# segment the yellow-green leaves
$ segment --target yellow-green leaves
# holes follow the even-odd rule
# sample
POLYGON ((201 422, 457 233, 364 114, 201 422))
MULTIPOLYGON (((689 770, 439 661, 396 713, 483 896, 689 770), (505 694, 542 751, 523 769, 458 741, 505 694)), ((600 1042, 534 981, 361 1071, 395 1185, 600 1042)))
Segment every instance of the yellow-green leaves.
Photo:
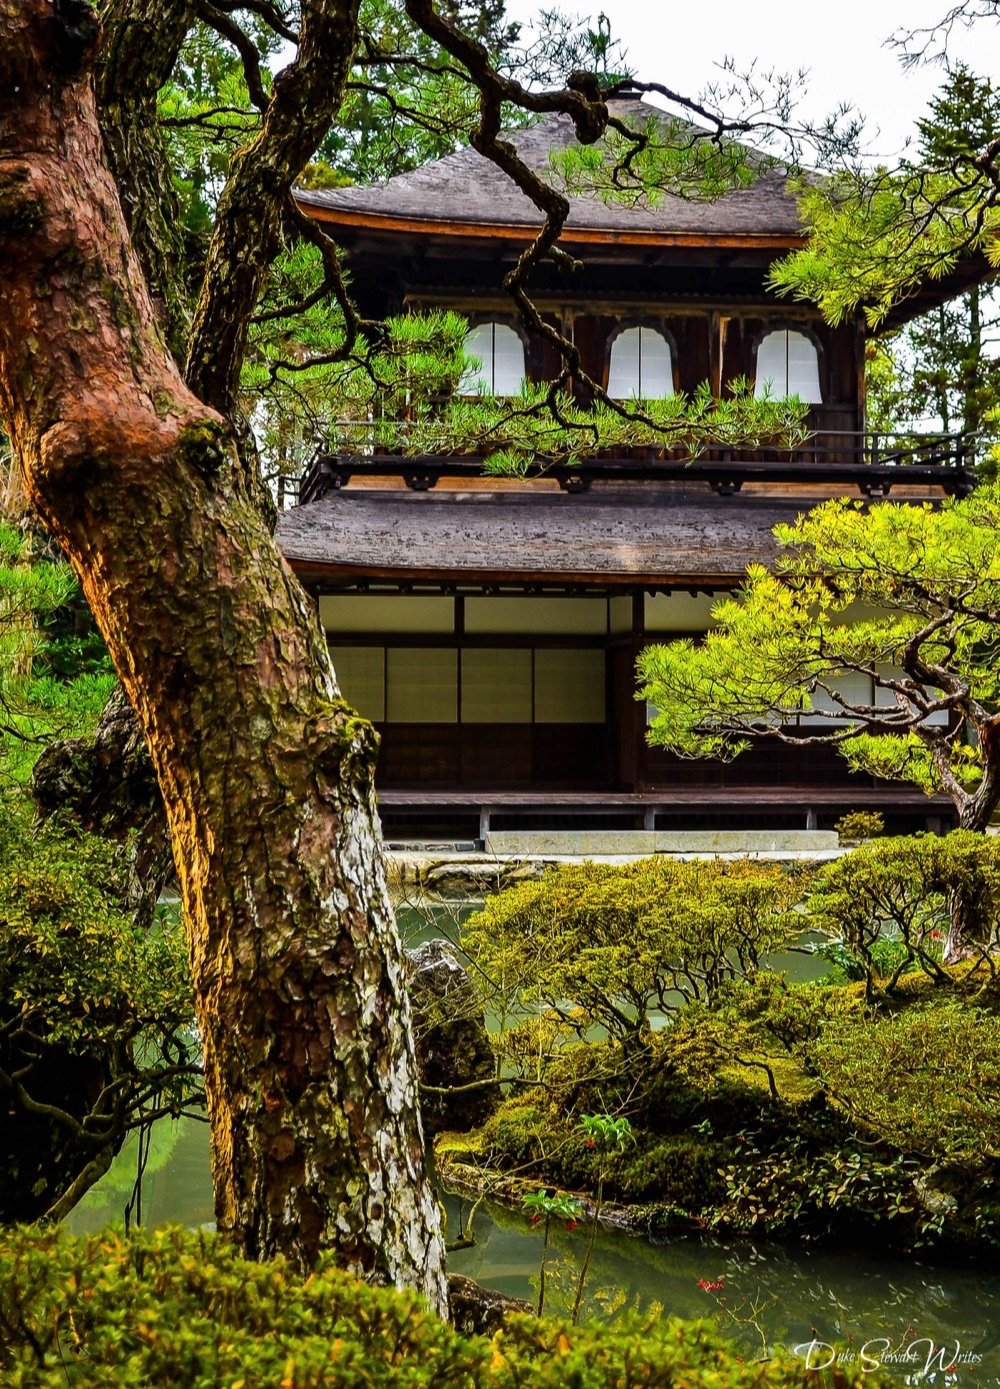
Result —
POLYGON ((837 324, 862 307, 873 327, 883 321, 891 306, 924 281, 943 278, 962 256, 981 250, 992 251, 998 220, 988 181, 979 174, 963 190, 952 173, 905 168, 893 171, 885 167, 805 186, 800 195, 800 213, 810 236, 807 245, 779 262, 771 269, 770 286, 779 293, 817 304, 829 322, 837 324))

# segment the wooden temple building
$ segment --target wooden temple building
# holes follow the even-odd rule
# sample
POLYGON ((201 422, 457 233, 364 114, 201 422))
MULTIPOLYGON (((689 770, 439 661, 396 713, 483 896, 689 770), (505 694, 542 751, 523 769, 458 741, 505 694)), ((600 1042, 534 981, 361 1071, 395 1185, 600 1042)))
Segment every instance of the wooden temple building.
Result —
MULTIPOLYGON (((578 346, 585 369, 617 398, 666 396, 708 380, 717 395, 738 375, 809 402, 810 439, 796 451, 736 449, 602 457, 526 479, 497 480, 469 455, 409 457, 332 448, 318 454, 303 481, 300 504, 280 517, 282 550, 318 603, 344 693, 382 734, 376 781, 387 835, 483 838, 501 828, 778 829, 827 827, 847 810, 880 808, 892 829, 950 824, 950 806, 906 787, 852 774, 831 748, 762 742, 729 764, 676 758, 646 744, 646 708, 635 699, 635 656, 646 643, 706 630, 715 596, 741 582, 748 562, 773 560, 772 528, 832 494, 930 498, 966 491, 972 480, 958 439, 893 441, 865 432, 863 316, 831 328, 811 306, 779 300, 765 286, 770 264, 804 242, 795 203, 779 170, 710 203, 665 196, 653 206, 609 204, 597 196, 575 195, 562 244, 584 263, 572 276, 550 265, 531 279, 535 304, 578 346)), ((515 394, 522 380, 550 381, 560 368, 552 347, 520 327, 500 281, 541 223, 537 210, 493 165, 469 148, 377 186, 299 193, 300 206, 328 228, 345 250, 360 308, 370 316, 447 307, 465 313, 486 384, 498 395, 515 394)), ((510 137, 525 160, 540 172, 550 168, 550 153, 574 138, 569 118, 551 117, 510 137)), ((964 287, 937 281, 900 310, 900 322, 964 287)), ((615 113, 644 123, 654 109, 629 95, 612 102, 615 113)))

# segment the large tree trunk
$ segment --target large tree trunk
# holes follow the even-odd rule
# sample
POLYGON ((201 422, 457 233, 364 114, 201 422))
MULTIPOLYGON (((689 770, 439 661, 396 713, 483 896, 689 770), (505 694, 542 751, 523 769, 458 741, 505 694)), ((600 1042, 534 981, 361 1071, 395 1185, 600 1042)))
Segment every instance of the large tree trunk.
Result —
POLYGON ((105 168, 90 84, 83 70, 95 32, 89 9, 71 0, 0 0, 0 405, 36 507, 70 557, 144 731, 167 809, 188 928, 211 1119, 217 1220, 251 1256, 284 1252, 305 1267, 324 1249, 336 1250, 345 1266, 372 1280, 420 1288, 443 1313, 446 1297, 437 1205, 426 1175, 401 950, 386 893, 372 782, 375 736, 340 699, 315 613, 279 554, 248 488, 226 423, 190 393, 166 348, 126 232, 114 184, 105 168))

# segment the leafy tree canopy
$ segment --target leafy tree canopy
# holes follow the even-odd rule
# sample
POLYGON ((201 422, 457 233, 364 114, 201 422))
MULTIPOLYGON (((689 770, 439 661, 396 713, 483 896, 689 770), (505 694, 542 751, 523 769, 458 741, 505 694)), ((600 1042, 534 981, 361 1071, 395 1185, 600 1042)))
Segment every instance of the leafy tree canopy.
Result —
POLYGON ((129 863, 126 851, 53 821, 35 831, 23 800, 0 808, 0 1097, 5 1117, 0 1147, 5 1175, 0 1222, 62 1217, 105 1171, 128 1133, 166 1115, 201 1112, 204 1104, 186 944, 177 913, 162 913, 151 928, 136 924, 127 908, 129 863))
POLYGON ((653 1010, 674 1012, 685 1000, 709 1000, 727 980, 755 973, 766 953, 773 952, 801 933, 802 921, 793 910, 802 885, 776 865, 710 862, 681 863, 655 858, 620 867, 589 864, 564 867, 539 882, 512 887, 492 898, 463 925, 463 945, 476 965, 475 974, 506 1007, 529 1008, 539 1005, 582 1035, 598 1024, 613 1038, 627 1039, 648 1030, 653 1010))
POLYGON ((93 726, 114 683, 111 668, 68 564, 57 558, 28 531, 0 520, 0 788, 8 790, 24 783, 39 752, 54 737, 85 732, 93 726))

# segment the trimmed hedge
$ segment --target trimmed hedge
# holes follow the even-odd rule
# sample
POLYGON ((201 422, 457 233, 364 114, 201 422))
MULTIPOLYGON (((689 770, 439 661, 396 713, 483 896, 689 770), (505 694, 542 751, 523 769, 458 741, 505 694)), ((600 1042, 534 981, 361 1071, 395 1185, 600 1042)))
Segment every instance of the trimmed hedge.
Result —
POLYGON ((881 1374, 858 1375, 850 1367, 814 1374, 789 1357, 748 1364, 708 1324, 671 1319, 619 1322, 610 1327, 581 1327, 520 1315, 492 1339, 463 1338, 429 1312, 417 1297, 369 1287, 328 1265, 303 1280, 279 1260, 263 1264, 247 1262, 215 1235, 175 1229, 126 1237, 113 1233, 76 1239, 60 1231, 24 1227, 0 1238, 0 1382, 8 1389, 238 1389, 322 1389, 326 1386, 425 1389, 751 1389, 816 1389, 883 1389, 894 1382, 881 1374))

